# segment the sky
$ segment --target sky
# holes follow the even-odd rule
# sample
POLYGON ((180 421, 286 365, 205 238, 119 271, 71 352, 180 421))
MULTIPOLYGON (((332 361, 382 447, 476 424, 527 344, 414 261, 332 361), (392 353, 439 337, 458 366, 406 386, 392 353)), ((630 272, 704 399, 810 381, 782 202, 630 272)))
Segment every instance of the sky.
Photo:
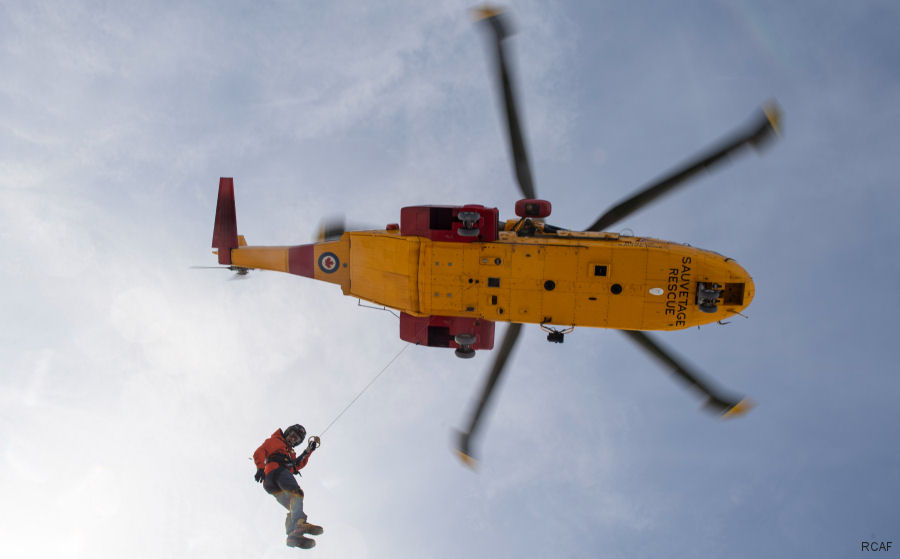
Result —
POLYGON ((364 308, 333 285, 268 271, 234 282, 229 272, 190 268, 216 264, 209 247, 219 176, 235 177, 238 228, 252 245, 309 243, 323 217, 337 214, 378 227, 398 221, 401 206, 482 203, 510 217, 517 197, 484 31, 472 23, 467 2, 191 2, 11 2, 0 4, 0 232, 6 271, 0 280, 0 555, 7 557, 339 557, 856 557, 863 542, 900 542, 900 452, 897 447, 900 385, 894 358, 897 311, 900 109, 900 5, 889 0, 824 5, 817 2, 509 2, 517 34, 509 41, 537 193, 553 203, 552 224, 580 230, 616 202, 750 119, 762 102, 776 98, 785 112, 783 136, 759 157, 751 152, 615 226, 616 230, 688 243, 733 257, 753 276, 758 291, 745 320, 658 335, 657 339, 728 388, 751 397, 758 406, 740 420, 720 421, 700 411, 698 400, 618 332, 578 328, 560 345, 547 343, 538 327, 525 327, 479 442, 481 463, 475 472, 461 466, 451 451, 451 432, 462 426, 493 355, 462 361, 446 350, 403 345, 391 313, 364 308), (282 508, 254 482, 250 454, 275 429, 299 422, 319 434, 398 352, 397 359, 327 432, 300 479, 310 520, 326 528, 314 551, 285 548, 282 508))

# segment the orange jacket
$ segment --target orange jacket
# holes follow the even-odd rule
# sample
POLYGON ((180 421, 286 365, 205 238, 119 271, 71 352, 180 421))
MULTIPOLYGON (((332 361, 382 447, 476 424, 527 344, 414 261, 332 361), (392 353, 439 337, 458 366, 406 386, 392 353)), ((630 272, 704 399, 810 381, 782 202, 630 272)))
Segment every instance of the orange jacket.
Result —
MULTIPOLYGON (((257 467, 264 469, 266 475, 278 468, 281 464, 276 461, 271 462, 267 464, 265 460, 274 454, 283 454, 293 463, 297 458, 293 448, 289 445, 284 437, 282 430, 278 429, 272 436, 265 440, 261 446, 254 452, 253 459, 257 467)), ((293 474, 299 473, 299 470, 306 466, 311 454, 304 451, 299 462, 289 467, 293 474)))

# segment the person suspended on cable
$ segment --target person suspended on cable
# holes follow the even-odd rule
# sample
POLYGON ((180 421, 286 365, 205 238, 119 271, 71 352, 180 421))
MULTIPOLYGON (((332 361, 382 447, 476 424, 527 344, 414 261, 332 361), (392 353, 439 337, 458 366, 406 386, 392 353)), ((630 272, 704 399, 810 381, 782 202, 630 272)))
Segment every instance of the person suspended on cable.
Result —
POLYGON ((285 526, 288 546, 308 549, 315 546, 315 541, 305 535, 322 535, 323 527, 309 523, 303 508, 304 493, 293 476, 306 466, 311 455, 320 445, 319 437, 311 436, 307 446, 298 457, 293 450, 306 439, 306 429, 297 423, 283 430, 278 428, 254 453, 253 459, 257 467, 254 479, 262 484, 266 492, 272 495, 288 511, 285 526))

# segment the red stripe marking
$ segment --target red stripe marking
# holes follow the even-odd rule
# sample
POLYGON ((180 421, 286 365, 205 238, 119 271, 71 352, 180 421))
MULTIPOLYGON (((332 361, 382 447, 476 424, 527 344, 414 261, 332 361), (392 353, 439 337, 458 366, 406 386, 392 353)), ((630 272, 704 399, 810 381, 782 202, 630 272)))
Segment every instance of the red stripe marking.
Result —
POLYGON ((314 257, 314 245, 310 244, 291 247, 289 249, 288 271, 292 274, 313 278, 315 277, 314 270, 315 266, 314 257))

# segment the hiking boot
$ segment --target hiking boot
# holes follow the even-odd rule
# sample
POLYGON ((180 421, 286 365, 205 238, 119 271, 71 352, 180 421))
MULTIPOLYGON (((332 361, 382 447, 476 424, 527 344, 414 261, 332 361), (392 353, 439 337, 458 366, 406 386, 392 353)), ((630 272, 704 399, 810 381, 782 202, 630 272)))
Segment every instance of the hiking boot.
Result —
POLYGON ((292 534, 302 535, 304 534, 308 534, 316 536, 323 534, 324 530, 321 526, 315 525, 305 521, 301 521, 297 523, 297 524, 292 534))
POLYGON ((302 535, 296 535, 293 532, 292 535, 288 536, 285 544, 289 547, 295 547, 303 549, 309 549, 313 548, 316 544, 315 539, 307 538, 302 535))

